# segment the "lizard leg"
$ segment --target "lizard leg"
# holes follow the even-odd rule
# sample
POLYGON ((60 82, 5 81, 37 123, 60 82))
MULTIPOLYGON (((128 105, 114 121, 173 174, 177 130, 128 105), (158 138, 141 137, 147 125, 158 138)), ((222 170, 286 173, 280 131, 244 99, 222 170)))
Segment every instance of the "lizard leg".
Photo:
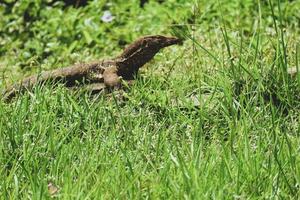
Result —
POLYGON ((121 84, 121 78, 117 73, 117 68, 115 66, 111 66, 111 67, 106 68, 104 72, 103 73, 104 83, 106 87, 111 88, 119 87, 121 84))
POLYGON ((84 90, 88 92, 93 95, 94 94, 100 93, 100 92, 104 91, 104 90, 106 86, 105 87, 104 83, 95 83, 91 84, 84 86, 84 90))

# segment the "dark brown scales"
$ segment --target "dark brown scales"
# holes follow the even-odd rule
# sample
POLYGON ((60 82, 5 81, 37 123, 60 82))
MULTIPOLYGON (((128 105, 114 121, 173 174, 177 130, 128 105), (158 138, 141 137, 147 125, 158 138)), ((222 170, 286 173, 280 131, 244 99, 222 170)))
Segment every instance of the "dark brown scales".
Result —
POLYGON ((32 88, 34 85, 42 83, 49 82, 54 84, 59 82, 65 84, 66 87, 72 87, 82 83, 89 84, 101 83, 108 87, 113 87, 120 84, 120 76, 124 80, 130 80, 134 79, 135 75, 142 66, 153 58, 157 52, 161 49, 168 46, 181 43, 180 39, 173 37, 168 37, 157 35, 149 36, 143 37, 134 42, 126 48, 120 56, 110 60, 99 61, 83 64, 79 64, 64 68, 43 72, 41 74, 28 77, 20 81, 20 83, 8 87, 4 94, 4 100, 10 100, 17 95, 16 94, 32 88))

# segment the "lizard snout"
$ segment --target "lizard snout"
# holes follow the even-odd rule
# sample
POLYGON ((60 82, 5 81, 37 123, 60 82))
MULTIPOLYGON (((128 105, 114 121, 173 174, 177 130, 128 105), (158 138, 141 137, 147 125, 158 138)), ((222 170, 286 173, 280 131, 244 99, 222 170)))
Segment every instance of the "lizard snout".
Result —
POLYGON ((183 40, 179 38, 173 37, 169 37, 171 38, 168 38, 167 42, 167 46, 173 45, 176 44, 182 45, 183 44, 183 40))

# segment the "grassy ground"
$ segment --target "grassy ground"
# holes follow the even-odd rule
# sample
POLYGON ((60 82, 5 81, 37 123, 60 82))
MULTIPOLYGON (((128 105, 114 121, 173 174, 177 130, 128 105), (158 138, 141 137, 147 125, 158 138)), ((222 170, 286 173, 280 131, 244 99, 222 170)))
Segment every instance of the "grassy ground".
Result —
POLYGON ((73 93, 62 87, 53 89, 49 86, 39 87, 8 104, 0 100, 0 199, 50 199, 47 184, 52 183, 60 189, 54 196, 63 199, 282 199, 298 199, 300 188, 300 122, 300 77, 290 78, 286 71, 288 67, 299 66, 300 52, 300 1, 218 0, 203 1, 167 0, 161 4, 152 0, 143 8, 139 8, 139 1, 129 1, 117 0, 112 3, 94 0, 84 7, 65 7, 60 3, 48 5, 45 1, 30 0, 20 1, 14 5, 0 3, 0 53, 1 87, 26 75, 74 63, 115 56, 128 43, 140 36, 150 34, 179 35, 185 39, 184 45, 171 47, 162 51, 141 72, 136 83, 126 94, 129 100, 121 101, 114 98, 116 94, 92 97, 83 92, 73 93), (105 10, 110 10, 115 19, 109 23, 102 22, 100 18, 105 10), (199 101, 200 105, 195 107, 195 101, 199 101))

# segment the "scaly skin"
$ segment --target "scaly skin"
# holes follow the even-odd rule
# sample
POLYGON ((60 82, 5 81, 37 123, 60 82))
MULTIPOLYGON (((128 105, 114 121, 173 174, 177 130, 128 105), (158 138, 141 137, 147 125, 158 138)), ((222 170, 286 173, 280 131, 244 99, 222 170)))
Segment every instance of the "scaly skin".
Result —
POLYGON ((71 87, 83 84, 87 84, 104 83, 105 87, 112 87, 119 86, 121 82, 121 79, 126 80, 133 80, 140 67, 152 59, 159 50, 170 45, 179 44, 183 41, 174 37, 168 37, 157 35, 152 36, 146 36, 139 39, 134 42, 126 48, 124 50, 121 55, 113 59, 83 64, 79 64, 72 66, 44 72, 38 75, 33 75, 22 80, 18 83, 8 87, 4 94, 4 99, 10 100, 18 94, 32 88, 34 85, 49 82, 53 84, 58 83, 63 83, 67 87, 71 87))

